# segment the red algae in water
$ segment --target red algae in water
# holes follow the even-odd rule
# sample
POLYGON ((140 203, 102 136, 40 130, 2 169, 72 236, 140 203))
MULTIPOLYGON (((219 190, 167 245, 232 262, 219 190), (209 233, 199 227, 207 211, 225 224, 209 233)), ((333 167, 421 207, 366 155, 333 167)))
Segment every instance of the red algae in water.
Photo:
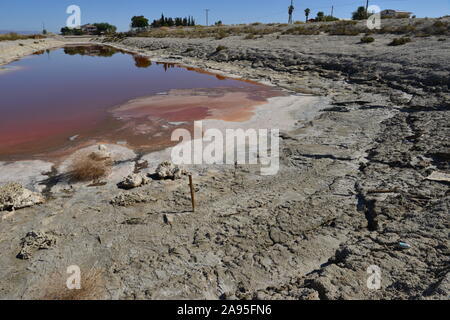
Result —
POLYGON ((250 118, 254 107, 266 102, 268 98, 281 95, 280 91, 260 84, 218 76, 201 70, 184 68, 173 64, 152 63, 147 57, 134 55, 105 46, 71 46, 51 51, 47 50, 8 65, 13 71, 0 74, 0 160, 41 159, 55 157, 82 146, 99 141, 113 143, 125 140, 130 147, 141 150, 155 150, 171 145, 170 134, 176 128, 189 126, 194 120, 209 119, 219 119, 229 121, 244 121, 250 118))

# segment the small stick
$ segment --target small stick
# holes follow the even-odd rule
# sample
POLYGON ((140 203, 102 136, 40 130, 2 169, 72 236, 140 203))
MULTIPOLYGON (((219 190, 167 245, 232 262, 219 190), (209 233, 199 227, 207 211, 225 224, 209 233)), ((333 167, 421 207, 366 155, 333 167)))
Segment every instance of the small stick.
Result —
POLYGON ((195 192, 193 184, 192 176, 193 175, 189 174, 189 180, 191 196, 192 207, 192 211, 195 212, 195 192))

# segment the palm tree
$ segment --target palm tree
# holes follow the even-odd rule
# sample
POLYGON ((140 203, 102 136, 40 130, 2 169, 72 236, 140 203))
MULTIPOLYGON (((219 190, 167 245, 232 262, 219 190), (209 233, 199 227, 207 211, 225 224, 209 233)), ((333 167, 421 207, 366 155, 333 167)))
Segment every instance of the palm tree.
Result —
POLYGON ((305 9, 306 23, 308 21, 311 10, 308 8, 305 9))
POLYGON ((359 7, 358 7, 357 11, 353 12, 352 15, 352 19, 355 20, 362 20, 367 19, 369 15, 368 14, 365 7, 361 6, 359 7))

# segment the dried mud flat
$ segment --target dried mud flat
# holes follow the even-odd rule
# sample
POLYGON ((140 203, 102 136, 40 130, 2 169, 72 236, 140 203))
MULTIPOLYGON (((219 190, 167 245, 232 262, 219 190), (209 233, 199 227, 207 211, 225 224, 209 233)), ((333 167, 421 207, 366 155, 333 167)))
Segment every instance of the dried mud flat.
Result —
MULTIPOLYGON (((64 178, 64 162, 54 169, 46 162, 35 163, 28 175, 33 179, 18 181, 48 197, 45 203, 11 213, 4 212, 0 227, 0 298, 40 298, 58 273, 64 280, 67 266, 77 264, 84 270, 101 270, 103 292, 96 298, 115 299, 397 299, 448 299, 450 290, 449 255, 449 181, 434 178, 450 172, 449 119, 450 39, 438 42, 438 37, 414 38, 412 42, 400 47, 387 46, 393 35, 376 35, 374 44, 358 44, 359 37, 339 36, 284 36, 270 35, 256 41, 233 37, 220 40, 129 38, 110 44, 147 55, 157 60, 172 62, 273 84, 300 95, 308 93, 306 106, 292 97, 287 108, 292 119, 281 134, 279 174, 272 176, 261 176, 256 166, 199 166, 188 169, 194 172, 198 210, 191 214, 187 180, 154 180, 142 187, 126 191, 119 190, 115 184, 146 160, 149 166, 140 173, 154 173, 157 164, 168 157, 167 151, 140 156, 121 146, 106 146, 116 157, 113 171, 106 185, 71 184, 64 178), (367 268, 376 264, 381 270, 381 290, 369 290, 367 268), (29 259, 17 259, 20 250, 31 252, 29 259), (29 245, 26 236, 32 230, 39 231, 29 245), (218 45, 227 46, 226 50, 216 51, 218 45)), ((27 164, 14 171, 9 163, 2 163, 0 171, 19 178, 27 164)), ((270 119, 270 112, 261 106, 260 121, 270 119)))

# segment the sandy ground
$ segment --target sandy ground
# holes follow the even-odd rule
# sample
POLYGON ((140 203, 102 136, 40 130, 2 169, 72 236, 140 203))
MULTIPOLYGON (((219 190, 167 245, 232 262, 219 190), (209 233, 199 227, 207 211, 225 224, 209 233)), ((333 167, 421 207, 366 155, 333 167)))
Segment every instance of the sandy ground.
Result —
MULTIPOLYGON (((22 57, 26 56, 39 51, 53 48, 58 47, 64 45, 65 41, 60 39, 43 39, 35 40, 31 39, 15 41, 0 41, 0 66, 11 62, 22 57)), ((0 67, 0 72, 2 70, 0 67)))
POLYGON ((97 297, 108 299, 392 299, 447 299, 449 292, 449 183, 426 178, 433 172, 448 173, 449 89, 448 39, 441 41, 434 37, 414 38, 413 42, 399 48, 386 46, 394 35, 377 35, 375 44, 361 45, 354 36, 272 36, 250 41, 236 37, 221 39, 127 39, 109 44, 147 55, 158 61, 176 62, 189 66, 259 81, 285 88, 291 95, 270 99, 268 104, 257 107, 253 116, 244 123, 204 120, 204 128, 232 126, 280 128, 280 170, 274 176, 261 176, 259 165, 198 165, 187 168, 194 173, 197 201, 196 213, 191 212, 187 180, 153 180, 147 185, 128 191, 118 189, 116 184, 143 161, 148 161, 148 167, 140 170, 140 174, 153 173, 158 163, 168 158, 170 150, 141 155, 122 146, 106 145, 116 163, 112 172, 103 186, 69 182, 65 174, 71 157, 51 170, 52 164, 45 162, 2 163, 0 167, 0 176, 23 183, 32 190, 41 190, 49 199, 43 204, 4 215, 0 225, 0 280, 0 298, 38 298, 64 281, 67 265, 78 264, 84 273, 93 268, 101 270, 102 293, 97 297), (17 259, 22 239, 30 230, 43 231, 54 241, 44 251, 35 246, 29 260, 17 259), (371 289, 367 286, 368 266, 378 266, 382 273, 380 289, 371 289), (218 44, 227 45, 225 52, 215 52, 218 44))

